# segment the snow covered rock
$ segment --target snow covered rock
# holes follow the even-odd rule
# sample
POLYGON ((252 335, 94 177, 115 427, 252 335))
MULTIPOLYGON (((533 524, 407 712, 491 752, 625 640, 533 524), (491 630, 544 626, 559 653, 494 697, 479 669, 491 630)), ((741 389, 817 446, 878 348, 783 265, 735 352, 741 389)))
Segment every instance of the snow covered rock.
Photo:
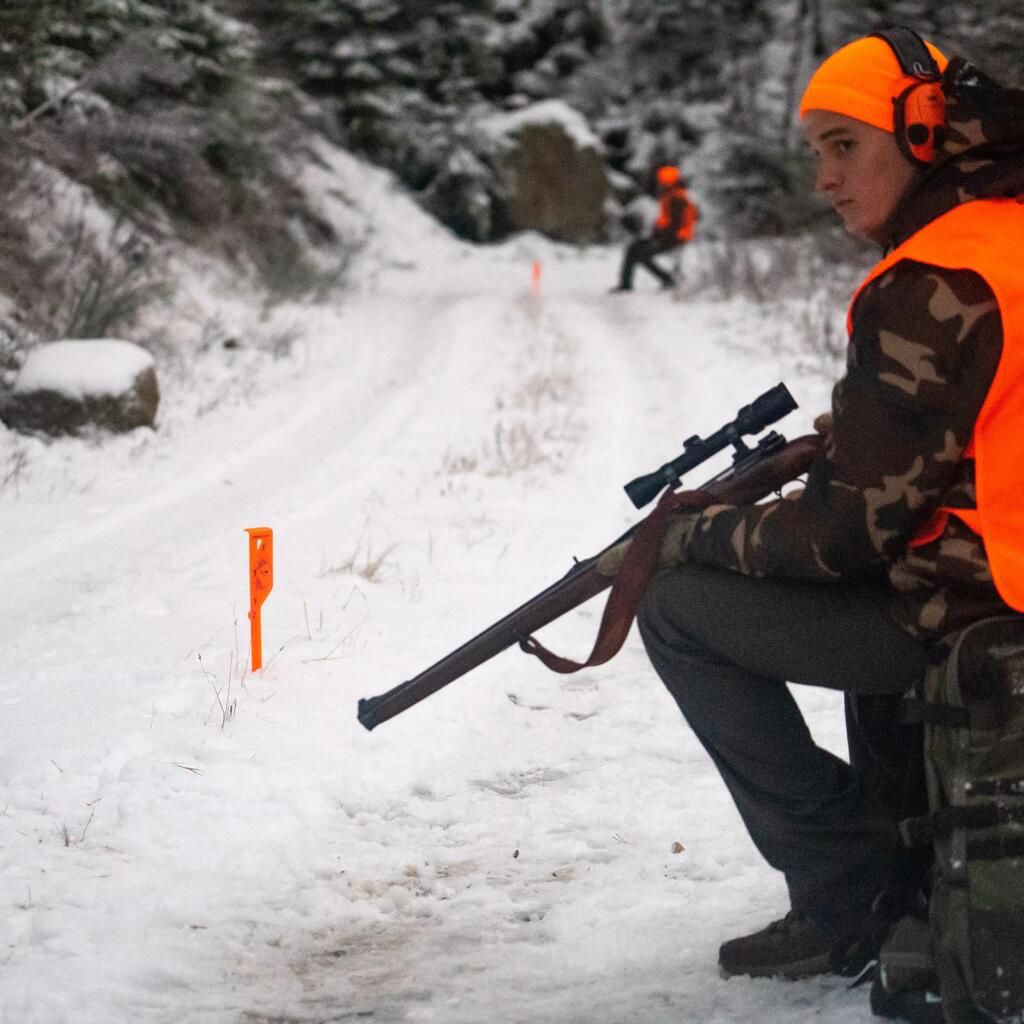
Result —
POLYGON ((142 347, 126 341, 108 340, 64 340, 41 345, 31 350, 18 375, 11 393, 0 405, 0 418, 11 429, 40 432, 52 435, 73 434, 88 426, 123 432, 142 426, 153 426, 159 400, 159 390, 152 356, 142 347))
POLYGON ((595 242, 602 236, 605 224, 606 204, 611 188, 602 145, 581 114, 562 101, 549 99, 514 112, 488 117, 480 127, 496 139, 505 155, 506 171, 511 179, 504 212, 508 228, 514 231, 536 230, 557 240, 573 243, 595 242))

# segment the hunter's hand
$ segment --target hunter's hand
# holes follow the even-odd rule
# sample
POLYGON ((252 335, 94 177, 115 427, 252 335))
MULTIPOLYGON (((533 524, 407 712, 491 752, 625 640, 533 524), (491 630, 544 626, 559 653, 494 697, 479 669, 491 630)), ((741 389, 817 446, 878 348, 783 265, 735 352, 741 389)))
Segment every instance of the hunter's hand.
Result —
MULTIPOLYGON (((684 553, 695 528, 699 513, 684 512, 671 516, 668 520, 662 542, 658 562, 658 568, 666 568, 681 564, 684 560, 684 553)), ((630 538, 604 551, 596 563, 596 569, 600 575, 611 578, 617 576, 632 542, 630 538)))
POLYGON ((827 439, 830 437, 832 430, 832 412, 824 412, 816 417, 813 422, 813 427, 816 432, 827 439))

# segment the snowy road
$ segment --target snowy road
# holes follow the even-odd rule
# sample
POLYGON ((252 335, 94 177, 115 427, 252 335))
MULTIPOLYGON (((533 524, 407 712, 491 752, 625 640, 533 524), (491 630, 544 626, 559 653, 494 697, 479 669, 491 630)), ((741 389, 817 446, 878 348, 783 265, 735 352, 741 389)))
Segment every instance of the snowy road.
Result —
MULTIPOLYGON (((0 1020, 5 1024, 291 1024, 341 1021, 548 1024, 760 1020, 867 1022, 866 997, 833 978, 796 984, 720 980, 715 967, 718 943, 785 910, 782 882, 761 864, 700 747, 685 728, 634 640, 610 666, 562 679, 511 651, 370 734, 355 722, 356 701, 404 680, 562 574, 636 519, 620 485, 674 455, 686 435, 711 432, 757 394, 785 378, 803 407, 780 427, 795 436, 827 402, 828 381, 792 370, 792 357, 771 341, 787 330, 765 307, 653 295, 605 296, 615 253, 573 254, 536 242, 471 252, 435 233, 399 268, 384 266, 371 289, 331 306, 295 311, 300 338, 290 359, 253 363, 251 387, 231 390, 250 357, 242 350, 229 374, 198 371, 166 398, 159 432, 97 445, 82 440, 30 446, 23 471, 0 492, 0 618, 7 626, 0 656, 0 1020), (245 526, 275 528, 275 589, 264 610, 264 671, 247 675, 245 526), (530 259, 544 257, 541 293, 529 292, 530 259)), ((806 691, 799 696, 821 741, 841 750, 841 717, 834 695, 806 691)), ((551 646, 582 655, 596 626, 596 603, 550 629, 551 646)))

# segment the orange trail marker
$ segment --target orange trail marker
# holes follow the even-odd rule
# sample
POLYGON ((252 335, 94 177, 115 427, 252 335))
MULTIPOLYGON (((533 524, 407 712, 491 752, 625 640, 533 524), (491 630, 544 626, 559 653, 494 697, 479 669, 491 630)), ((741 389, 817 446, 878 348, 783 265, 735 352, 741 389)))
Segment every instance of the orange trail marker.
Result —
POLYGON ((266 527, 245 529, 249 536, 249 569, 250 603, 249 617, 251 625, 251 670, 255 671, 262 668, 261 607, 273 585, 273 534, 271 529, 266 527))
POLYGON ((540 290, 541 274, 541 261, 537 260, 532 261, 531 282, 531 287, 534 294, 538 294, 540 290))

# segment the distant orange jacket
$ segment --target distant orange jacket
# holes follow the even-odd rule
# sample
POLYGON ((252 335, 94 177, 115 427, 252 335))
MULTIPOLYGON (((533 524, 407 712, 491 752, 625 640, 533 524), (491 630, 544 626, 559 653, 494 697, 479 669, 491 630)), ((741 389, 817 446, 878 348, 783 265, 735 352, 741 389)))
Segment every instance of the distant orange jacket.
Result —
POLYGON ((996 374, 977 419, 970 444, 964 454, 975 459, 977 509, 940 508, 912 539, 912 547, 940 538, 949 515, 955 515, 983 539, 998 594, 1013 608, 1024 612, 1024 277, 1020 270, 1020 247, 1024 232, 1024 204, 1014 199, 984 199, 965 202, 930 222, 885 257, 868 275, 861 287, 904 258, 945 268, 973 270, 985 280, 995 295, 1003 325, 1003 346, 996 374))
POLYGON ((692 239, 695 225, 700 215, 694 203, 689 200, 686 188, 677 185, 668 189, 661 195, 659 213, 654 225, 656 229, 663 230, 678 223, 676 237, 681 241, 688 241, 692 239), (681 217, 678 211, 682 208, 681 217))

